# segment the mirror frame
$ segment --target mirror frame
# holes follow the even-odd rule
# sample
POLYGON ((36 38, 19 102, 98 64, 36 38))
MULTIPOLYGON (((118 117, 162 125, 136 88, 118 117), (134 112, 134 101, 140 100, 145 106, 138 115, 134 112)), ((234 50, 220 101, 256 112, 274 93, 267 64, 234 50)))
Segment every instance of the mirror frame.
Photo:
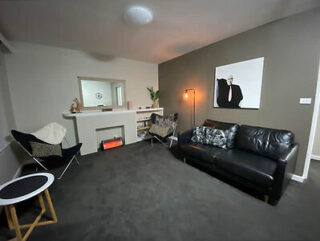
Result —
POLYGON ((88 110, 99 110, 111 108, 113 109, 122 108, 126 108, 127 104, 126 95, 126 87, 125 80, 114 79, 104 78, 89 77, 81 76, 76 77, 78 78, 79 89, 81 105, 82 106, 81 109, 88 110), (122 106, 117 106, 119 105, 113 106, 115 105, 105 106, 99 106, 85 107, 84 105, 83 98, 83 94, 82 89, 81 80, 85 80, 100 81, 110 81, 115 82, 122 83, 124 87, 124 102, 122 106))

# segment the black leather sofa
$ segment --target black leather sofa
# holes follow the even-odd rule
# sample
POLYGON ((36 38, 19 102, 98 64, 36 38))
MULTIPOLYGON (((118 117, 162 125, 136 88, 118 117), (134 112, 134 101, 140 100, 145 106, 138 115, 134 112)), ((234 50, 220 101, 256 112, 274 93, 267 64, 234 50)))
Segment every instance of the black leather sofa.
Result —
POLYGON ((229 138, 232 145, 227 149, 191 142, 192 129, 178 134, 178 145, 183 155, 185 160, 193 162, 202 169, 206 169, 211 172, 218 174, 218 176, 223 177, 250 190, 264 195, 265 202, 276 205, 280 199, 294 171, 298 150, 298 146, 294 141, 294 134, 289 131, 243 125, 215 121, 206 119, 203 125, 213 127, 224 130, 230 130, 229 138))

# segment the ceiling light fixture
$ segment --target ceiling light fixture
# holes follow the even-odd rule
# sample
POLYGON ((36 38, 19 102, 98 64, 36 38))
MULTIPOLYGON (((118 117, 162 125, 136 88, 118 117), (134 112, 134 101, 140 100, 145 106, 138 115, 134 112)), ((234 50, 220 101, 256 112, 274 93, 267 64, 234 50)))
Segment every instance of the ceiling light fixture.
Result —
POLYGON ((153 14, 151 10, 145 7, 141 6, 132 6, 128 8, 127 9, 124 14, 124 19, 129 23, 135 24, 138 25, 144 25, 149 23, 152 22, 153 18, 153 14))

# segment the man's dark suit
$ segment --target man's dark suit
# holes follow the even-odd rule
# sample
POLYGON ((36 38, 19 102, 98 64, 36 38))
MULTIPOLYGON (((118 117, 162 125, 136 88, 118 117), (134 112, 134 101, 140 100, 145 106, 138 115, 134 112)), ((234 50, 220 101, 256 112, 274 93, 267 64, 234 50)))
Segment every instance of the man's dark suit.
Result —
POLYGON ((232 98, 230 102, 228 100, 230 86, 228 85, 226 80, 224 79, 217 79, 218 83, 218 90, 217 105, 218 103, 219 107, 226 108, 240 108, 239 104, 242 99, 243 99, 242 92, 240 86, 231 84, 232 92, 232 98))

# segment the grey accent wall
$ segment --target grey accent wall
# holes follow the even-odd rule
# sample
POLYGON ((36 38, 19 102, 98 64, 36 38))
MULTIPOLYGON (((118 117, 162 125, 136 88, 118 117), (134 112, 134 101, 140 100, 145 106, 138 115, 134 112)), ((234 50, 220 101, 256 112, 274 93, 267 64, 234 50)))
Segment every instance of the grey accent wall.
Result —
POLYGON ((316 129, 314 142, 312 152, 313 158, 318 157, 320 156, 320 120, 319 115, 317 122, 317 124, 316 129))
POLYGON ((190 128, 190 103, 183 102, 182 95, 185 88, 196 88, 196 123, 201 124, 205 118, 237 123, 292 130, 295 134, 296 140, 300 145, 296 170, 296 174, 302 175, 310 130, 313 110, 313 105, 299 105, 299 97, 311 97, 314 101, 320 53, 320 8, 314 10, 295 15, 254 29, 218 42, 159 65, 159 86, 161 94, 160 105, 165 108, 166 113, 175 112, 180 113, 179 128, 181 130, 190 128), (261 106, 260 110, 236 110, 213 108, 213 84, 215 67, 258 57, 265 57, 262 87, 261 106))

